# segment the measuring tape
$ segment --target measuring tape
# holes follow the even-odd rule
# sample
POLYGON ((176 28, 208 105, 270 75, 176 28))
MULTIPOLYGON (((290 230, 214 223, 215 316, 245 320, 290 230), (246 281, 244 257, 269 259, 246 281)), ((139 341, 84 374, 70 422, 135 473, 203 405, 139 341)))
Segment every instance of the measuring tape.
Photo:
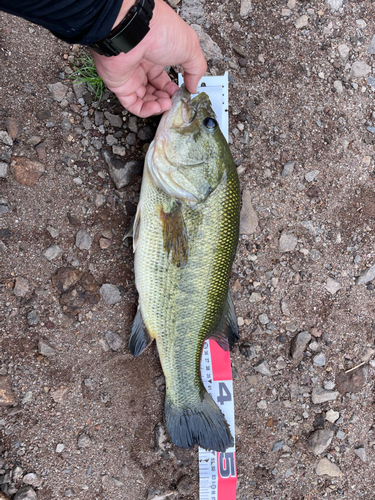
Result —
MULTIPOLYGON (((218 405, 225 417, 229 425, 233 438, 235 438, 234 413, 233 384, 229 350, 225 352, 214 340, 206 340, 204 344, 201 361, 201 377, 207 391, 218 405)), ((200 493, 199 500, 236 500, 236 490, 237 478, 235 445, 224 452, 208 451, 199 447, 199 474, 200 482, 199 489, 200 493)))

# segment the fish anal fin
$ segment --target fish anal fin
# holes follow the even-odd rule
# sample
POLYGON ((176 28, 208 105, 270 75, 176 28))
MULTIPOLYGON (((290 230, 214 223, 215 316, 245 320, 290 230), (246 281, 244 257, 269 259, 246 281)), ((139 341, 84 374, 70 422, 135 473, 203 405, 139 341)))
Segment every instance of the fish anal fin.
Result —
POLYGON ((220 346, 220 347, 226 351, 228 351, 239 339, 238 327, 236 314, 232 298, 231 298, 229 290, 228 293, 227 298, 223 308, 223 313, 218 325, 216 329, 209 337, 216 341, 220 346))
POLYGON ((163 207, 160 210, 160 217, 163 233, 163 240, 164 248, 170 257, 172 263, 179 267, 185 264, 188 258, 188 241, 186 227, 183 218, 181 207, 179 203, 175 203, 169 211, 165 211, 163 207))
POLYGON ((130 338, 129 343, 129 350, 135 357, 139 356, 152 341, 153 340, 149 334, 143 320, 141 313, 141 310, 138 306, 137 312, 133 324, 130 338))

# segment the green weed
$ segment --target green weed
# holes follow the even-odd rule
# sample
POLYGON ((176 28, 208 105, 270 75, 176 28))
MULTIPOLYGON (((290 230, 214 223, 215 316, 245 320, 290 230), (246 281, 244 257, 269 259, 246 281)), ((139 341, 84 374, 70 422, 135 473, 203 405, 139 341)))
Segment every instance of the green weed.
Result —
POLYGON ((103 94, 106 87, 103 81, 97 73, 93 58, 88 55, 84 55, 76 61, 80 63, 79 65, 75 64, 74 66, 75 70, 70 76, 70 78, 74 78, 74 83, 79 83, 83 82, 86 83, 91 92, 92 92, 94 101, 98 101, 99 104, 103 94))

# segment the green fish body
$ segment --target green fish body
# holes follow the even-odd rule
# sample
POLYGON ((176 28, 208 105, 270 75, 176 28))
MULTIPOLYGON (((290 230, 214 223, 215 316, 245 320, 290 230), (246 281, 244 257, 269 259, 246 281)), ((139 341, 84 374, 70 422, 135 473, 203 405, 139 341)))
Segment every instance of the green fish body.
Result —
POLYGON ((204 387, 200 374, 200 361, 203 344, 206 338, 213 337, 226 350, 238 337, 237 319, 229 292, 229 278, 238 240, 240 199, 238 175, 227 143, 218 126, 208 96, 202 92, 191 101, 190 94, 181 88, 173 98, 172 108, 163 115, 154 141, 150 146, 146 159, 139 204, 134 225, 135 275, 139 299, 138 313, 134 321, 129 348, 137 356, 155 338, 166 382, 165 416, 167 430, 176 446, 189 447, 195 444, 207 449, 222 451, 233 445, 233 439, 224 416, 204 387))

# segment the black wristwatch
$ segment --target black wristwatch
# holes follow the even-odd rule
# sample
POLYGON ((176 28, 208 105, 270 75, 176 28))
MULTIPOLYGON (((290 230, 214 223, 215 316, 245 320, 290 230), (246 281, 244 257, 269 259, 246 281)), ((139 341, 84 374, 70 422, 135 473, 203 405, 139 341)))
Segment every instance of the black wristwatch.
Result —
POLYGON ((155 4, 154 0, 136 0, 135 4, 128 12, 123 20, 112 30, 108 36, 91 45, 90 45, 93 50, 102 55, 109 57, 118 55, 122 52, 126 53, 132 50, 146 35, 150 29, 149 25, 152 17, 155 4))

